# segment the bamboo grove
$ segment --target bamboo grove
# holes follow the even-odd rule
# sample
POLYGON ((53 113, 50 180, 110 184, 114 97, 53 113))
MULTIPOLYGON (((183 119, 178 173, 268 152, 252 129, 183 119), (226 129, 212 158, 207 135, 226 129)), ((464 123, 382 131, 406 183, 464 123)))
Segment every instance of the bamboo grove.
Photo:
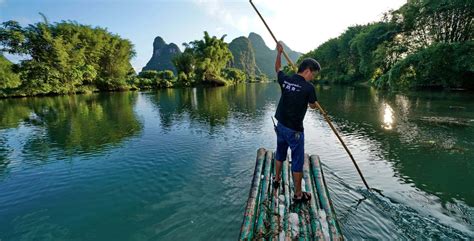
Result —
POLYGON ((322 70, 319 79, 330 82, 346 84, 353 84, 359 82, 367 82, 379 88, 394 90, 419 89, 438 89, 455 88, 474 89, 474 53, 473 30, 474 2, 467 0, 407 0, 409 1, 397 10, 386 13, 381 21, 361 26, 354 26, 349 28, 341 35, 324 43, 316 49, 303 56, 317 58, 322 64, 322 70))

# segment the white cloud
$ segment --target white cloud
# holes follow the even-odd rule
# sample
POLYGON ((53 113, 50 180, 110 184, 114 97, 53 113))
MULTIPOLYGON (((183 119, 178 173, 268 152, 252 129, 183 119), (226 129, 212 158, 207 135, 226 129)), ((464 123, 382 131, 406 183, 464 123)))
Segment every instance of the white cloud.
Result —
MULTIPOLYGON (((338 36, 350 26, 358 24, 364 24, 375 21, 380 20, 384 12, 392 9, 396 9, 406 2, 406 0, 362 0, 354 1, 340 0, 324 1, 316 0, 295 0, 291 1, 283 0, 254 0, 253 2, 261 13, 277 38, 288 44, 291 48, 301 52, 305 52, 310 51, 329 39, 338 36)), ((250 32, 256 32, 260 34, 270 48, 274 48, 275 44, 270 35, 248 1, 241 2, 220 0, 194 0, 197 5, 205 10, 212 17, 235 30, 239 31, 242 35, 246 35, 250 32), (240 8, 235 8, 237 3, 240 8)))
POLYGON ((217 0, 194 0, 195 3, 204 10, 217 21, 219 21, 236 29, 241 32, 247 32, 249 28, 249 20, 248 16, 240 14, 229 6, 229 3, 233 3, 232 2, 217 0))

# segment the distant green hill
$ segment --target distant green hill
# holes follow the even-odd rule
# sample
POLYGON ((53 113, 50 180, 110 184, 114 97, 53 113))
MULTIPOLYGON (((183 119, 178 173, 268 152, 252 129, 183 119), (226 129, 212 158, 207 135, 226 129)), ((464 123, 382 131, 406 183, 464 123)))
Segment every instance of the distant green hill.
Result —
POLYGON ((266 75, 270 78, 274 76, 275 76, 274 66, 276 54, 277 53, 267 47, 262 37, 259 35, 255 33, 250 33, 248 38, 254 49, 255 53, 255 60, 258 67, 262 72, 262 73, 266 75))
MULTIPOLYGON (((275 49, 270 49, 265 43, 262 37, 254 32, 250 33, 248 38, 254 50, 256 63, 258 67, 262 72, 262 73, 266 75, 270 78, 272 78, 276 75, 274 68, 275 60, 277 52, 275 49)), ((284 49, 292 61, 296 63, 297 59, 303 54, 290 49, 287 45, 283 43, 284 49)), ((282 65, 287 64, 285 59, 282 57, 282 65)))
MULTIPOLYGON (((232 64, 231 62, 232 67, 242 70, 251 78, 264 74, 270 79, 276 76, 274 69, 275 58, 277 53, 275 49, 270 49, 265 43, 261 36, 255 33, 250 33, 248 37, 239 37, 231 41, 228 46, 234 57, 232 64)), ((152 57, 143 70, 154 70, 158 71, 167 70, 171 70, 176 74, 175 66, 172 63, 172 59, 177 55, 182 53, 174 43, 166 44, 162 38, 158 36, 155 39, 153 44, 154 48, 152 57)), ((285 50, 295 63, 302 54, 298 52, 291 50, 287 45, 283 44, 285 50)), ((282 64, 286 65, 286 60, 282 57, 282 64)))
POLYGON ((159 36, 155 38, 153 45, 153 54, 151 58, 148 62, 145 67, 143 67, 142 71, 149 70, 154 70, 158 71, 167 70, 172 70, 176 75, 176 69, 171 60, 177 55, 182 53, 181 52, 177 45, 173 43, 168 44, 159 36))
MULTIPOLYGON (((284 42, 282 42, 285 51, 288 55, 291 60, 296 64, 296 62, 302 54, 302 53, 291 50, 284 42)), ((282 57, 282 64, 285 65, 287 64, 286 58, 282 57)), ((276 55, 276 51, 275 49, 275 53, 276 55)))
POLYGON ((234 58, 232 62, 232 67, 242 70, 251 78, 253 78, 261 73, 256 64, 254 50, 248 38, 242 36, 235 39, 229 44, 229 48, 232 53, 234 58))

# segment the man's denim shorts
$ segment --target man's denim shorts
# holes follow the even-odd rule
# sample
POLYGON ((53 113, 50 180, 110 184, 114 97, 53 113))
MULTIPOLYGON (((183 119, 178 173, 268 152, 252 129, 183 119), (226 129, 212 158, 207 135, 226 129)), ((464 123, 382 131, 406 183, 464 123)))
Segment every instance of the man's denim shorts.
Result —
POLYGON ((276 128, 277 136, 277 147, 275 159, 279 161, 285 161, 287 156, 288 147, 290 147, 291 151, 292 166, 291 169, 294 172, 302 172, 303 168, 304 160, 304 132, 299 132, 291 129, 279 123, 278 123, 276 128))

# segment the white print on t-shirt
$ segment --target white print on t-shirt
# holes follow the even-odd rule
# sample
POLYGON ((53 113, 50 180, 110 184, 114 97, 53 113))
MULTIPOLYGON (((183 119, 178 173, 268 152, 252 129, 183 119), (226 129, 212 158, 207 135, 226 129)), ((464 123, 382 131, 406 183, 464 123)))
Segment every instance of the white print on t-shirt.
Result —
POLYGON ((285 81, 284 82, 282 85, 283 88, 290 91, 297 91, 297 92, 301 91, 301 86, 297 84, 292 83, 285 81))

